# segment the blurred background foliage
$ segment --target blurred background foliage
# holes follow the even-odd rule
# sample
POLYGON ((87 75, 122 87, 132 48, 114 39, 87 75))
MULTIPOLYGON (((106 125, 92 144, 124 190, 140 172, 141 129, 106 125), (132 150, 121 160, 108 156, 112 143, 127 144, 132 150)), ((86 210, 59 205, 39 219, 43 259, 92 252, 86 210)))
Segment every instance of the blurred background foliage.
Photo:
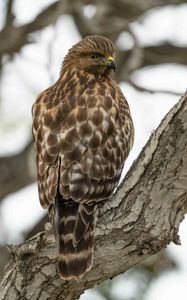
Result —
MULTIPOLYGON (((136 137, 135 146, 125 168, 124 173, 138 154, 151 133, 156 127, 169 109, 174 105, 186 88, 187 68, 187 37, 186 33, 187 23, 187 4, 185 0, 72 0, 40 0, 36 1, 28 0, 1 0, 0 5, 0 149, 0 275, 8 258, 6 243, 18 243, 43 229, 47 219, 46 213, 39 207, 36 184, 36 173, 31 132, 31 106, 39 92, 50 85, 57 79, 61 63, 68 49, 86 35, 95 34, 103 35, 113 40, 116 45, 117 51, 115 79, 120 82, 122 88, 129 101, 136 128, 136 137)), ((97 300, 101 299, 110 300, 162 300, 157 292, 159 285, 154 289, 153 283, 160 277, 164 283, 165 278, 163 274, 174 274, 170 282, 181 282, 181 289, 183 283, 180 276, 187 279, 187 261, 184 262, 185 244, 180 253, 173 245, 169 251, 164 251, 146 261, 142 265, 135 267, 124 274, 106 282, 100 285, 93 291, 86 292, 80 299, 97 300), (183 272, 176 278, 178 269, 185 266, 183 272)), ((172 290, 168 299, 176 299, 173 289, 166 282, 166 288, 172 290)), ((185 299, 182 295, 179 299, 185 299)))

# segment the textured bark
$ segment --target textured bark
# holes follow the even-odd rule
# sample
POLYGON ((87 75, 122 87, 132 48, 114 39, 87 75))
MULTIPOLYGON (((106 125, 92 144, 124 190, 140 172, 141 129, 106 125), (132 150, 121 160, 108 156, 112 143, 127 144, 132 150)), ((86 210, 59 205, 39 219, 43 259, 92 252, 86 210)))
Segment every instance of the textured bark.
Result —
POLYGON ((0 289, 1 299, 11 300, 26 299, 59 299, 74 300, 85 291, 84 290, 115 276, 123 272, 164 248, 171 242, 180 244, 178 233, 179 226, 187 210, 187 94, 185 94, 163 120, 158 128, 152 135, 116 192, 110 203, 105 203, 100 209, 100 214, 96 231, 95 242, 95 256, 93 269, 82 279, 77 282, 64 282, 60 280, 56 270, 57 254, 56 244, 50 230, 40 233, 20 246, 12 247, 9 261, 5 269, 0 289))
POLYGON ((9 254, 9 252, 6 246, 2 245, 4 246, 0 246, 0 279, 1 279, 3 272, 5 266, 8 260, 9 254))

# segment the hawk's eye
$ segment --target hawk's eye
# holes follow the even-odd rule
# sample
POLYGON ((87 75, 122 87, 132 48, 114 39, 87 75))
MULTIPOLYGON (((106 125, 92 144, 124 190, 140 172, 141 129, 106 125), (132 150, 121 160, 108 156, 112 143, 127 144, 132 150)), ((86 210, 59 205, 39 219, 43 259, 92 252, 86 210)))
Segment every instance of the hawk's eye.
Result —
POLYGON ((90 55, 91 60, 92 59, 96 59, 99 58, 99 54, 93 53, 91 54, 90 55))

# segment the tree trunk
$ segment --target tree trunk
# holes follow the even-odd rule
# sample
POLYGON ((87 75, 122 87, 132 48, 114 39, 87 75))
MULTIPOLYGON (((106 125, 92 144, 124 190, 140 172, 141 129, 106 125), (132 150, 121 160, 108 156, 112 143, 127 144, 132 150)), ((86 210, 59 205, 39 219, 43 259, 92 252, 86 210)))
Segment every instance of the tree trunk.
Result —
POLYGON ((0 299, 12 300, 25 299, 33 300, 56 299, 73 300, 83 293, 85 289, 92 287, 101 282, 124 272, 165 247, 172 241, 176 244, 180 244, 178 233, 179 226, 187 210, 187 94, 185 94, 163 120, 158 128, 152 135, 116 192, 112 200, 101 207, 95 237, 95 255, 93 268, 84 278, 78 281, 65 282, 60 279, 57 272, 57 247, 50 228, 40 233, 20 246, 10 246, 11 253, 0 287, 0 299))

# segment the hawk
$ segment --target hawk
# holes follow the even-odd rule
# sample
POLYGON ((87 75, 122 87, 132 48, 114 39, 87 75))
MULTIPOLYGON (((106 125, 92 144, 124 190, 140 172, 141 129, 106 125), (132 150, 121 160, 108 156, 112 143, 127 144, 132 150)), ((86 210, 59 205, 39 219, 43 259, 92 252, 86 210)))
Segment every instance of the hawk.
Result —
POLYGON ((81 278, 92 267, 94 246, 93 244, 94 230, 96 223, 96 215, 98 203, 105 201, 110 201, 113 192, 118 184, 125 161, 133 144, 134 136, 134 129, 128 104, 119 86, 111 77, 112 73, 115 69, 115 48, 113 42, 101 35, 88 36, 76 44, 70 49, 63 62, 59 78, 55 83, 39 95, 32 108, 33 122, 33 133, 35 144, 38 186, 40 203, 43 208, 48 208, 49 215, 59 248, 58 265, 59 273, 62 279, 68 280, 81 278))

